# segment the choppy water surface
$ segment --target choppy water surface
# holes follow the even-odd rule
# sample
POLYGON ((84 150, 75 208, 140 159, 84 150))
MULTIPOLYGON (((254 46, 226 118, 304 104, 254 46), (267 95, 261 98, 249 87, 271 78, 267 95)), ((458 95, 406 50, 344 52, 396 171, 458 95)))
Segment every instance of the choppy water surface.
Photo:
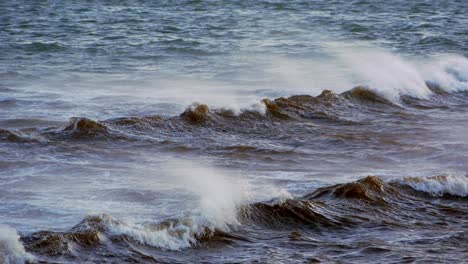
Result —
POLYGON ((111 1, 107 2, 57 1, 1 1, 0 7, 0 224, 0 263, 369 263, 463 263, 468 257, 468 164, 468 3, 464 1, 394 1, 387 3, 372 1, 111 1))

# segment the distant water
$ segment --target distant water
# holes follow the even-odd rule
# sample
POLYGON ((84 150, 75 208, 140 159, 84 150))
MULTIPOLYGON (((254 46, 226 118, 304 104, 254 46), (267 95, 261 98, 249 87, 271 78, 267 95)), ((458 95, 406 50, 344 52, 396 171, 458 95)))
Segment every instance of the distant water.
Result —
POLYGON ((463 263, 468 257, 468 163, 468 1, 216 1, 29 1, 0 1, 0 263, 434 263, 463 263))

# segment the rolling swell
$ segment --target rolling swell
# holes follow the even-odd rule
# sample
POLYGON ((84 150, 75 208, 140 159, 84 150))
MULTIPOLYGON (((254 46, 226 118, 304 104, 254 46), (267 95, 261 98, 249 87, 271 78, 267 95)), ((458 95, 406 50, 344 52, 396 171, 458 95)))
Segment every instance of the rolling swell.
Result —
MULTIPOLYGON (((301 95, 295 95, 287 98, 281 97, 273 100, 265 99, 260 102, 265 108, 264 113, 246 109, 237 114, 228 109, 212 109, 206 104, 193 104, 178 116, 171 117, 153 116, 144 116, 124 117, 98 121, 92 120, 85 117, 72 117, 68 123, 60 127, 38 127, 32 134, 30 129, 14 131, 2 129, 0 133, 0 139, 12 142, 27 142, 24 136, 40 136, 48 140, 61 139, 129 139, 134 140, 143 134, 165 134, 173 132, 192 132, 199 129, 208 129, 213 131, 243 134, 255 134, 261 131, 281 132, 281 124, 299 123, 350 125, 358 125, 364 123, 368 123, 370 119, 381 114, 399 117, 410 114, 416 110, 427 109, 446 108, 450 107, 450 100, 459 103, 456 99, 461 96, 465 96, 464 93, 459 94, 437 93, 429 100, 420 99, 406 96, 402 96, 403 105, 392 102, 375 92, 365 87, 356 87, 339 95, 329 90, 324 90, 319 96, 301 95)), ((439 89, 429 85, 435 92, 439 89)))
POLYGON ((245 221, 269 227, 280 228, 310 228, 314 230, 356 228, 363 225, 376 225, 393 228, 415 228, 411 222, 418 221, 418 227, 428 226, 428 228, 435 223, 446 225, 463 225, 463 219, 468 210, 467 190, 468 177, 443 176, 423 178, 408 178, 387 182, 376 176, 369 176, 358 181, 320 188, 300 198, 290 199, 280 203, 268 203, 262 202, 249 205, 242 209, 241 216, 245 221), (456 201, 450 206, 433 199, 437 196, 456 201), (450 219, 445 218, 450 214, 450 219))
POLYGON ((65 231, 40 231, 20 238, 27 251, 32 253, 45 261, 57 258, 70 261, 76 259, 84 260, 91 259, 123 259, 135 261, 148 260, 157 261, 152 257, 146 255, 144 248, 148 247, 158 250, 180 250, 191 247, 195 248, 215 245, 219 246, 230 244, 236 241, 246 241, 246 239, 238 235, 229 233, 220 229, 197 224, 195 219, 185 218, 168 220, 157 223, 135 224, 121 221, 104 214, 88 216, 75 226, 65 231))
MULTIPOLYGON (((324 234, 338 232, 353 232, 361 227, 394 230, 418 230, 422 231, 435 225, 442 229, 459 230, 466 227, 465 218, 468 209, 467 190, 468 176, 445 176, 422 178, 405 178, 401 180, 387 182, 376 176, 369 176, 358 181, 320 188, 302 197, 280 201, 261 202, 239 205, 238 209, 239 226, 231 226, 220 228, 198 221, 195 216, 173 219, 155 223, 135 224, 115 219, 108 215, 96 215, 87 217, 77 225, 66 231, 41 231, 20 238, 27 251, 44 260, 59 258, 68 260, 105 257, 109 259, 130 258, 134 261, 150 259, 157 262, 157 257, 145 253, 148 247, 157 250, 183 250, 189 248, 220 247, 235 243, 250 243, 262 232, 268 233, 272 230, 282 230, 290 233, 285 235, 287 240, 301 240, 304 232, 311 234, 324 234), (425 188, 428 180, 441 186, 464 185, 457 192, 447 189, 441 192, 448 194, 444 196, 425 188)), ((467 241, 463 236, 456 235, 443 243, 462 243, 467 241)))

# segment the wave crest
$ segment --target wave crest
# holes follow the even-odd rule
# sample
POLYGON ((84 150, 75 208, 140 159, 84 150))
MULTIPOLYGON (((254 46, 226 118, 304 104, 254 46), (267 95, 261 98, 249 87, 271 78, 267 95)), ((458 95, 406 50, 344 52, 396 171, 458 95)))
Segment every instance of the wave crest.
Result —
POLYGON ((29 250, 39 253, 42 255, 55 256, 61 256, 74 257, 78 255, 77 250, 80 247, 88 248, 95 247, 100 244, 103 235, 104 227, 101 218, 92 216, 86 218, 80 223, 69 230, 64 232, 42 231, 37 232, 23 239, 25 244, 29 250))
POLYGON ((394 104, 382 96, 368 88, 360 86, 359 86, 343 93, 342 92, 342 96, 343 96, 350 99, 355 99, 362 102, 374 103, 392 105, 394 104))
POLYGON ((211 113, 209 107, 205 104, 194 104, 188 108, 185 112, 181 114, 181 117, 186 120, 190 122, 197 123, 201 123, 206 121, 210 119, 211 115, 211 113))
POLYGON ((23 135, 22 134, 21 132, 14 132, 9 130, 3 129, 0 128, 0 140, 3 140, 8 142, 19 143, 28 142, 32 140, 23 135))
POLYGON ((109 128, 103 124, 99 122, 87 118, 79 117, 74 117, 70 119, 69 123, 64 126, 56 131, 57 133, 75 138, 101 137, 109 135, 109 128))
POLYGON ((387 203, 384 199, 385 195, 395 195, 399 192, 391 186, 385 183, 381 178, 374 176, 369 176, 365 178, 355 182, 340 184, 328 187, 320 188, 310 194, 307 195, 303 198, 310 199, 316 199, 320 198, 329 197, 349 199, 357 199, 381 205, 385 205, 387 203))

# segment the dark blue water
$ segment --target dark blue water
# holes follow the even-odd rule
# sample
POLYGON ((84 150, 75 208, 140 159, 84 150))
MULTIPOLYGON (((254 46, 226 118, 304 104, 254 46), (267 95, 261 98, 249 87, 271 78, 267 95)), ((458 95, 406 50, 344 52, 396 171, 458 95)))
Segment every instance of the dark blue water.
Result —
POLYGON ((0 263, 253 263, 430 263, 464 263, 467 242, 468 74, 468 1, 165 1, 0 1, 0 224, 0 263))

